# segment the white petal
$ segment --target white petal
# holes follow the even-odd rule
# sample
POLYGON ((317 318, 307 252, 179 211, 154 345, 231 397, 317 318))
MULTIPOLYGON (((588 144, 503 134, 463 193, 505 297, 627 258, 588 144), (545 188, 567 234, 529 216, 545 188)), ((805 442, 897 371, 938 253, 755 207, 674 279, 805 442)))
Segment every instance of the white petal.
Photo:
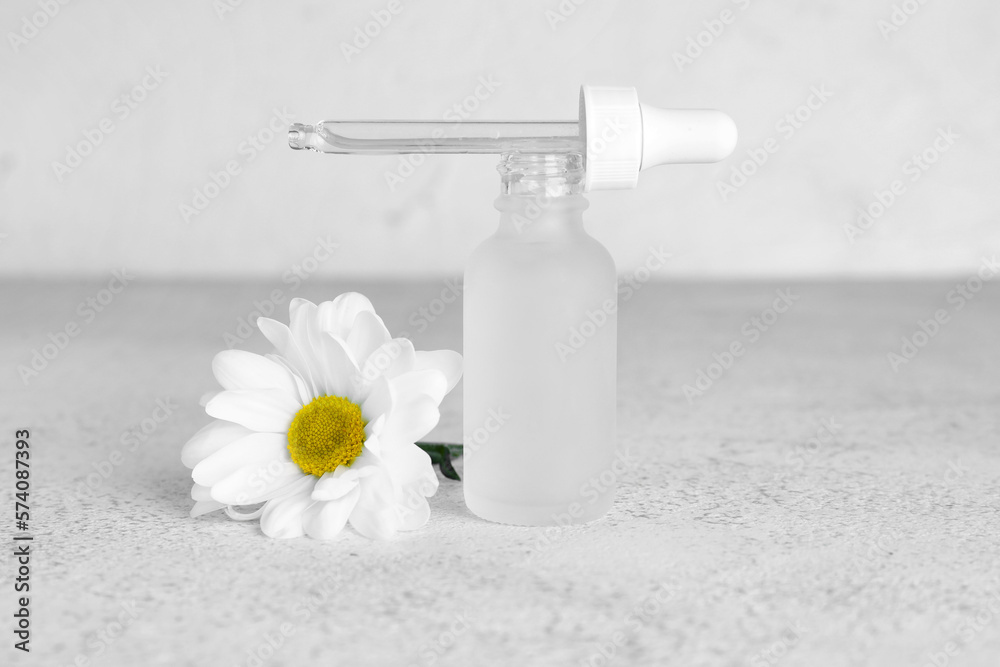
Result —
POLYGON ((367 423, 364 429, 366 436, 366 444, 370 438, 379 436, 386 421, 386 417, 384 414, 377 417, 377 418, 367 423))
POLYGON ((201 429, 191 437, 189 441, 183 446, 181 454, 181 461, 187 468, 192 468, 205 458, 230 443, 253 432, 242 425, 222 420, 214 420, 201 429))
POLYGON ((305 532, 310 538, 325 540, 333 539, 340 533, 354 509, 360 496, 360 488, 355 488, 345 496, 335 500, 316 502, 305 510, 302 523, 305 532))
POLYGON ((423 450, 415 444, 405 444, 407 445, 386 451, 383 460, 384 464, 397 485, 407 491, 414 490, 422 496, 432 496, 436 492, 439 483, 430 456, 423 450))
POLYGON ((384 463, 397 484, 397 513, 400 519, 399 530, 415 530, 425 525, 429 517, 430 508, 426 498, 433 495, 437 491, 439 483, 428 454, 415 445, 409 445, 387 453, 384 463))
POLYGON ((382 375, 391 378, 406 372, 412 370, 415 360, 415 353, 412 342, 405 338, 395 338, 383 344, 371 353, 361 368, 361 376, 370 383, 382 375))
POLYGON ((346 340, 358 314, 362 312, 375 313, 374 307, 364 295, 354 292, 349 292, 340 295, 332 301, 321 303, 318 307, 318 321, 321 329, 339 338, 346 340))
POLYGON ((262 531, 269 537, 282 539, 299 537, 304 534, 303 513, 313 502, 310 497, 308 489, 273 499, 267 503, 261 516, 260 523, 262 531))
POLYGON ((362 453, 351 467, 356 467, 360 460, 364 465, 371 458, 380 462, 382 451, 380 436, 376 432, 366 436, 362 453))
POLYGON ((391 538, 397 530, 400 519, 398 515, 396 501, 398 490, 387 470, 376 466, 376 472, 359 480, 361 492, 357 505, 350 518, 351 525, 363 535, 370 538, 383 540, 391 538))
POLYGON ((439 350, 435 351, 417 351, 413 370, 418 370, 430 368, 436 369, 444 373, 448 381, 447 392, 451 391, 462 376, 462 356, 457 352, 450 350, 439 350))
POLYGON ((405 443, 413 443, 426 435, 436 426, 440 418, 437 402, 427 396, 419 395, 404 403, 398 402, 393 406, 380 436, 380 441, 386 449, 405 443))
POLYGON ((398 530, 398 525, 400 521, 394 508, 390 506, 362 506, 359 498, 359 502, 355 507, 350 517, 349 521, 352 527, 365 537, 376 540, 387 540, 392 538, 398 530))
POLYGON ((291 301, 289 327, 293 339, 298 349, 302 354, 305 360, 313 367, 315 360, 312 353, 320 332, 317 319, 317 306, 310 301, 300 298, 296 298, 291 301))
POLYGON ((292 367, 290 363, 282 357, 273 354, 269 354, 265 356, 287 370, 292 378, 296 388, 296 392, 302 405, 306 405, 314 399, 318 394, 313 393, 308 384, 292 367))
POLYGON ((297 394, 297 387, 292 375, 286 368, 266 357, 241 350, 223 350, 214 357, 212 365, 213 372, 217 380, 224 389, 280 389, 291 395, 297 394))
POLYGON ((444 373, 436 369, 424 369, 405 373, 391 379, 390 383, 393 387, 395 396, 401 397, 401 401, 407 397, 414 397, 420 395, 425 395, 433 399, 436 404, 440 404, 448 390, 448 381, 444 373))
POLYGON ((320 328, 317 306, 306 299, 292 299, 290 309, 291 319, 289 328, 296 346, 309 368, 310 375, 318 393, 332 396, 351 397, 356 392, 358 368, 354 360, 342 341, 325 332, 320 328))
MULTIPOLYGON (((335 476, 335 473, 325 473, 316 484, 312 492, 312 499, 319 502, 337 500, 344 497, 358 488, 358 482, 359 476, 356 471, 351 471, 351 469, 347 469, 355 474, 347 475, 335 476)), ((345 467, 339 466, 338 471, 345 467)))
POLYGON ((241 467, 212 486, 211 493, 213 500, 232 505, 247 505, 268 500, 289 493, 291 486, 308 482, 310 491, 316 477, 307 475, 293 462, 280 462, 273 460, 268 462, 258 462, 241 467))
MULTIPOLYGON (((290 320, 290 324, 304 320, 302 318, 317 319, 317 315, 318 309, 317 305, 306 299, 299 297, 292 299, 289 305, 290 320)), ((294 331, 295 326, 290 326, 294 331)))
POLYGON ((408 494, 397 512, 400 517, 400 522, 398 528, 401 531, 407 531, 416 530, 424 526, 428 521, 430 514, 430 507, 426 498, 418 494, 408 494))
POLYGON ((389 378, 391 378, 414 369, 416 354, 412 341, 406 338, 397 338, 392 340, 383 347, 392 348, 392 352, 396 355, 390 368, 386 370, 385 375, 389 378))
POLYGON ((359 393, 360 387, 359 373, 358 368, 347 349, 342 341, 322 331, 314 349, 318 366, 317 380, 323 392, 329 396, 338 396, 352 399, 359 393))
POLYGON ((317 347, 321 339, 330 337, 330 335, 323 331, 319 324, 318 307, 308 300, 297 298, 292 300, 290 307, 290 319, 289 328, 300 350, 307 356, 317 347))
POLYGON ((210 487, 240 469, 252 463, 263 463, 265 468, 268 461, 291 461, 288 449, 287 435, 274 433, 251 433, 251 434, 229 444, 197 464, 192 472, 192 477, 197 484, 210 487))
POLYGON ((392 388, 389 382, 385 377, 381 377, 373 383, 371 391, 368 396, 361 405, 363 419, 367 422, 372 422, 383 416, 388 416, 392 409, 394 401, 394 397, 392 388))
POLYGON ((271 318, 259 317, 257 320, 257 326, 265 337, 275 348, 279 355, 294 362, 299 360, 293 358, 295 350, 292 349, 293 345, 293 340, 289 327, 281 322, 271 318))
POLYGON ((364 365, 369 356, 378 348, 391 340, 391 336, 380 318, 374 312, 362 311, 358 315, 346 340, 348 347, 351 351, 359 367, 364 365))
POLYGON ((225 513, 230 518, 237 521, 251 521, 259 518, 263 512, 264 508, 263 505, 254 510, 247 512, 239 512, 234 506, 230 505, 226 507, 225 513))
POLYGON ((210 391, 202 394, 199 398, 199 404, 201 407, 205 407, 211 399, 219 393, 219 391, 210 391))
POLYGON ((253 389, 249 390, 229 390, 222 392, 210 401, 205 410, 211 416, 240 424, 254 431, 278 433, 287 431, 295 415, 302 406, 295 397, 281 390, 269 389, 253 389))
POLYGON ((381 462, 372 452, 367 441, 361 455, 349 466, 340 466, 332 473, 325 473, 316 484, 313 490, 313 500, 324 501, 334 500, 345 496, 357 487, 360 479, 374 474, 381 462))
POLYGON ((387 469, 381 466, 373 466, 374 472, 359 479, 359 485, 362 490, 362 496, 361 500, 365 506, 372 508, 377 507, 391 508, 395 503, 397 489, 392 478, 387 469))
POLYGON ((192 518, 221 509, 226 506, 225 504, 210 500, 204 501, 197 501, 190 511, 190 515, 192 518))
POLYGON ((311 395, 315 397, 319 394, 316 383, 313 376, 310 362, 300 349, 289 327, 273 319, 261 317, 257 321, 258 327, 264 335, 276 348, 280 356, 284 358, 294 372, 301 377, 307 386, 311 395))

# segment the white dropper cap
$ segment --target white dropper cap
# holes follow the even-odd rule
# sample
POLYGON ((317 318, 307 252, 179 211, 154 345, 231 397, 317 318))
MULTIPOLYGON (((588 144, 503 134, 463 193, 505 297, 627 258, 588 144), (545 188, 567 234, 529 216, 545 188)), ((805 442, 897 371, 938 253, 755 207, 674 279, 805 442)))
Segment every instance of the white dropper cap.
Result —
POLYGON ((737 142, 737 131, 734 121, 727 115, 717 110, 667 110, 640 103, 635 88, 584 85, 581 89, 580 114, 580 127, 585 147, 585 190, 627 189, 636 187, 639 171, 661 164, 717 162, 731 154, 737 142))

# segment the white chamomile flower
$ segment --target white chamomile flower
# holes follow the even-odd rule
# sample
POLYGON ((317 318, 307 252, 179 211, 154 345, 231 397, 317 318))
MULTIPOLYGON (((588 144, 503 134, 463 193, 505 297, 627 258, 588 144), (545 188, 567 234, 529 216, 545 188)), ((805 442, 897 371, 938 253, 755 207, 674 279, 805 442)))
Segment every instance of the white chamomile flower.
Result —
POLYGON ((360 533, 373 539, 388 539, 400 530, 413 530, 424 525, 430 515, 427 499, 439 485, 428 454, 414 444, 438 423, 440 402, 461 376, 462 357, 454 351, 415 351, 409 339, 393 339, 365 296, 348 292, 319 306, 301 298, 290 303, 290 326, 265 317, 257 320, 261 332, 275 346, 275 353, 263 356, 239 350, 221 351, 213 361, 213 373, 224 390, 209 398, 205 411, 216 420, 194 435, 182 450, 182 462, 193 471, 193 517, 224 508, 230 517, 243 520, 259 518, 263 533, 274 538, 308 537, 331 540, 348 522, 360 533), (252 513, 239 513, 234 507, 265 503, 252 513))

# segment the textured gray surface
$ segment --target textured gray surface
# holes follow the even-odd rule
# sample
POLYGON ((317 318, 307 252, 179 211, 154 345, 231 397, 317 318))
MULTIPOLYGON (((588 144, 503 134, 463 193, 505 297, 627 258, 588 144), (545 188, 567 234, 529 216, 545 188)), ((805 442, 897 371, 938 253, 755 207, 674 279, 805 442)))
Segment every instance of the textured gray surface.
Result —
MULTIPOLYGON (((952 640, 960 651, 950 665, 996 667, 1000 660, 1000 605, 1000 497, 998 443, 1000 293, 990 285, 958 312, 945 300, 950 284, 804 284, 792 287, 799 301, 754 343, 740 332, 744 324, 771 304, 777 284, 647 285, 621 307, 618 436, 633 460, 611 514, 589 525, 543 530, 488 524, 465 511, 459 483, 443 481, 426 528, 388 543, 372 543, 348 531, 333 543, 266 540, 254 523, 235 523, 219 515, 188 519, 190 477, 178 460, 180 446, 206 419, 196 399, 213 385, 209 365, 223 338, 275 285, 130 285, 25 387, 14 370, 69 320, 83 322, 76 305, 102 285, 7 284, 2 291, 3 429, 6 443, 16 427, 32 429, 33 513, 37 551, 33 564, 34 651, 28 657, 2 647, 16 664, 65 665, 82 655, 93 665, 257 665, 250 652, 265 655, 265 665, 431 665, 607 664, 598 648, 616 652, 611 665, 925 665, 952 640), (885 357, 940 307, 952 317, 910 363, 893 373, 885 357), (687 401, 682 388, 737 339, 747 350, 703 396, 687 401), (121 435, 153 414, 158 397, 178 405, 171 415, 131 452, 121 435), (127 605, 134 603, 136 619, 109 643, 100 639, 127 605), (93 490, 85 480, 117 448, 123 458, 93 490), (808 445, 829 418, 835 434, 808 445), (268 655, 267 636, 282 645, 268 655)), ((409 315, 436 299, 444 285, 305 284, 295 295, 321 301, 349 288, 366 292, 393 331, 414 330, 409 315)), ((419 348, 460 347, 461 306, 456 303, 414 338, 419 348)), ((436 437, 454 442, 460 437, 460 390, 446 399, 436 437)), ((10 619, 12 558, 5 547, 2 562, 3 615, 10 619)), ((0 464, 5 492, 12 487, 11 442, 0 464)), ((259 334, 242 347, 263 351, 259 334)))

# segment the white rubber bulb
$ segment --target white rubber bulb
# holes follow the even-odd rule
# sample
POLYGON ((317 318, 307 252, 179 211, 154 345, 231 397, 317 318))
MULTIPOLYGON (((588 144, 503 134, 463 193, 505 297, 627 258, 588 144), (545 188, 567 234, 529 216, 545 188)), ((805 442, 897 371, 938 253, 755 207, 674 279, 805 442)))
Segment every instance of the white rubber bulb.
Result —
POLYGON ((738 135, 735 123, 728 115, 720 111, 695 109, 689 110, 662 109, 644 104, 640 104, 642 119, 642 151, 641 170, 664 164, 717 162, 729 156, 736 146, 738 135))

